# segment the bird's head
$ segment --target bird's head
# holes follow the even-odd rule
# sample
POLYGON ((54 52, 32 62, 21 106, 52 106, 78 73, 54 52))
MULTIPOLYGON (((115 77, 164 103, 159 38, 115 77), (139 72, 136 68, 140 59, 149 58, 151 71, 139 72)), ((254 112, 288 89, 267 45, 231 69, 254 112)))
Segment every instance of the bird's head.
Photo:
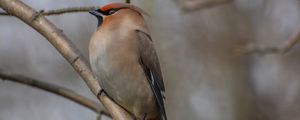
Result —
POLYGON ((104 18, 108 16, 111 16, 120 11, 125 9, 129 9, 134 11, 140 14, 141 15, 148 15, 147 13, 140 8, 136 6, 126 3, 112 3, 107 5, 106 5, 97 9, 90 11, 89 13, 95 16, 98 20, 98 25, 99 27, 102 23, 103 19, 104 18))

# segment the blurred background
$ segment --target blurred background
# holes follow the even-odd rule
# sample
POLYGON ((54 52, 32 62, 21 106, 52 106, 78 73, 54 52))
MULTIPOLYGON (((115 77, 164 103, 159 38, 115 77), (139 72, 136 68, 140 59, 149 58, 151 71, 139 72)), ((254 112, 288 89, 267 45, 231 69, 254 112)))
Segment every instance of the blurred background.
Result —
MULTIPOLYGON (((209 8, 184 12, 180 4, 186 0, 132 0, 132 3, 150 13, 151 17, 146 17, 160 60, 166 88, 166 107, 169 120, 300 120, 300 91, 300 48, 298 44, 284 55, 276 54, 268 54, 264 55, 252 54, 245 55, 236 50, 250 43, 268 46, 276 46, 287 40, 300 26, 300 0, 235 0, 229 3, 209 8)), ((20 74, 69 88, 91 99, 96 100, 85 84, 72 68, 44 37, 16 18, 0 16, 0 71, 20 74)), ((0 120, 96 120, 96 114, 88 109, 61 97, 33 88, 8 81, 0 81, 0 120)), ((96 28, 97 20, 86 12, 46 17, 64 31, 87 58, 88 54, 88 43, 91 35, 96 28)), ((44 10, 77 6, 101 6, 113 2, 124 2, 119 0, 22 0, 27 4, 38 10, 44 10)))

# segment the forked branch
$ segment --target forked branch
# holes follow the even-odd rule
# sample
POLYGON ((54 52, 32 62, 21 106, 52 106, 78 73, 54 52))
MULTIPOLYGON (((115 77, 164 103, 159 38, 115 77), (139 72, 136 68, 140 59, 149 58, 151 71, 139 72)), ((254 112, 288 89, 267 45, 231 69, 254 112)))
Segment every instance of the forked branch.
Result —
MULTIPOLYGON (((85 7, 72 7, 59 9, 49 10, 45 11, 47 10, 41 10, 40 9, 39 14, 46 16, 57 15, 59 15, 67 13, 82 12, 86 12, 94 9, 98 7, 95 6, 89 6, 85 7)), ((0 15, 5 16, 12 16, 14 15, 4 12, 0 12, 0 15)))
POLYGON ((8 13, 15 16, 33 28, 47 39, 59 52, 72 66, 78 73, 83 79, 95 96, 99 97, 98 98, 110 113, 113 119, 118 120, 131 120, 133 119, 130 114, 120 107, 104 94, 99 95, 101 88, 98 82, 92 72, 88 64, 87 60, 83 58, 81 54, 77 48, 65 34, 41 14, 19 0, 0 0, 0 7, 8 13))
MULTIPOLYGON (((69 13, 85 12, 98 8, 97 6, 87 6, 85 7, 71 7, 58 9, 48 10, 41 10, 40 9, 39 14, 46 16, 59 15, 69 13)), ((0 16, 12 16, 14 15, 4 12, 0 12, 0 16)), ((125 0, 126 3, 131 3, 131 0, 125 0)))
POLYGON ((289 39, 278 46, 272 47, 266 47, 259 45, 255 44, 251 44, 251 43, 244 47, 240 52, 242 52, 244 54, 250 54, 254 53, 263 54, 272 54, 270 53, 277 54, 284 54, 291 50, 299 41, 300 39, 300 27, 289 39))

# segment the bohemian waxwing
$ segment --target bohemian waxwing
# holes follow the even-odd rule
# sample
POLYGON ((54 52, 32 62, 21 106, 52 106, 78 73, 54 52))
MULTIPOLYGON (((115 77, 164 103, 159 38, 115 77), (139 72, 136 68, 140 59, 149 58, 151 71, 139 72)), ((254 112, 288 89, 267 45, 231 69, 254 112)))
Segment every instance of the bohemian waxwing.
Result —
POLYGON ((167 120, 164 105, 164 92, 165 90, 161 71, 157 55, 156 54, 151 37, 143 17, 146 13, 141 9, 133 5, 125 3, 112 3, 98 9, 90 12, 93 15, 98 19, 98 27, 96 31, 92 36, 89 46, 89 51, 90 63, 93 71, 100 81, 99 82, 102 87, 104 92, 118 104, 133 115, 137 120, 167 120))

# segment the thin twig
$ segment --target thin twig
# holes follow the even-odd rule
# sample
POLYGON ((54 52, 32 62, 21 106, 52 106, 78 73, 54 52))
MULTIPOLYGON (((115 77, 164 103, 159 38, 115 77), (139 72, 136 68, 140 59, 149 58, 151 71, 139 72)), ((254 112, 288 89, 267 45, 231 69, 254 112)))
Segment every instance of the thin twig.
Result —
POLYGON ((232 0, 178 0, 175 2, 177 2, 183 11, 188 12, 199 10, 207 8, 211 8, 217 6, 225 4, 234 1, 232 0))
POLYGON ((241 46, 240 48, 240 45, 237 49, 236 48, 234 52, 235 52, 240 55, 242 54, 246 55, 256 53, 263 55, 265 54, 276 53, 281 53, 281 50, 277 47, 269 47, 258 44, 250 43, 249 43, 245 46, 241 46))
POLYGON ((0 0, 0 7, 4 10, 9 14, 11 14, 15 16, 33 28, 47 39, 73 67, 83 79, 86 83, 95 96, 99 99, 109 112, 114 120, 131 120, 133 119, 130 114, 120 107, 104 94, 99 95, 101 88, 98 81, 92 73, 91 69, 88 65, 87 59, 84 59, 78 49, 65 34, 52 23, 48 20, 41 14, 19 0, 0 0))
POLYGON ((292 36, 292 37, 278 46, 274 47, 265 47, 261 45, 253 44, 252 43, 247 45, 245 48, 240 51, 241 52, 244 54, 250 54, 254 53, 263 54, 272 54, 270 53, 277 54, 284 54, 291 50, 299 41, 300 39, 300 27, 299 30, 296 31, 292 36))
POLYGON ((0 79, 5 80, 7 80, 23 84, 44 90, 60 96, 61 96, 70 100, 84 106, 97 113, 102 113, 106 115, 110 115, 109 114, 105 109, 95 102, 85 97, 78 94, 72 90, 65 88, 61 86, 56 85, 49 83, 41 81, 21 75, 11 74, 0 73, 0 79))
MULTIPOLYGON (((40 10, 39 13, 45 16, 58 15, 59 15, 67 13, 82 12, 86 12, 97 8, 97 6, 89 6, 85 7, 72 7, 59 9, 49 10, 45 11, 47 10, 40 10)), ((0 12, 0 16, 14 16, 10 14, 5 12, 0 12)))

